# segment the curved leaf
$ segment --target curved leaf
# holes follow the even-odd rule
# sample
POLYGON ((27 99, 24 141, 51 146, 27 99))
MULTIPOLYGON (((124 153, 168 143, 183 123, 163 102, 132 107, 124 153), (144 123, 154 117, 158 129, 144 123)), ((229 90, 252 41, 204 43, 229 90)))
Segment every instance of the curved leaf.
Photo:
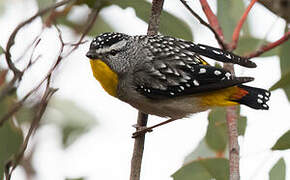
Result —
POLYGON ((208 116, 209 123, 208 125, 207 132, 205 138, 207 143, 209 147, 215 151, 219 152, 223 152, 226 148, 228 139, 227 134, 227 130, 225 118, 226 118, 226 113, 225 108, 216 108, 212 109, 208 116))
POLYGON ((176 180, 213 180, 211 179, 220 180, 228 180, 229 178, 229 164, 227 159, 223 158, 208 158, 206 159, 202 159, 190 162, 182 167, 172 175, 173 179, 176 180))
POLYGON ((4 169, 6 163, 18 152, 23 142, 23 137, 21 129, 17 128, 14 124, 12 120, 7 121, 9 122, 3 123, 5 124, 1 127, 0 128, 0 147, 1 145, 0 152, 0 179, 3 179, 4 169))
POLYGON ((184 164, 188 164, 187 163, 198 159, 211 158, 215 157, 216 155, 216 153, 210 149, 204 140, 202 140, 199 144, 196 149, 186 156, 184 160, 184 164))
POLYGON ((279 138, 275 145, 270 149, 275 150, 283 150, 290 149, 290 130, 288 131, 283 135, 279 138))
MULTIPOLYGON (((225 108, 221 107, 216 108, 212 109, 208 116, 209 123, 208 126, 207 132, 205 138, 206 142, 211 149, 218 153, 223 153, 225 150, 228 142, 228 138, 226 122, 226 112, 225 108)), ((244 135, 247 122, 247 118, 245 117, 240 115, 240 108, 239 106, 237 111, 238 117, 238 134, 240 135, 244 135)))
POLYGON ((290 55, 289 48, 290 50, 290 41, 288 41, 279 46, 279 55, 280 61, 281 75, 281 79, 273 85, 270 89, 272 91, 276 89, 281 88, 285 91, 289 102, 290 100, 290 63, 289 59, 290 55))
POLYGON ((286 178, 286 167, 285 162, 283 158, 280 158, 279 160, 270 171, 269 176, 270 176, 270 180, 285 180, 286 178))
MULTIPOLYGON (((223 33, 227 42, 230 42, 232 39, 232 34, 236 25, 243 13, 245 8, 243 1, 220 0, 219 0, 217 2, 217 8, 218 8, 217 12, 217 16, 220 24, 223 30, 223 33)), ((245 35, 249 35, 249 29, 247 21, 244 24, 242 29, 245 35)))

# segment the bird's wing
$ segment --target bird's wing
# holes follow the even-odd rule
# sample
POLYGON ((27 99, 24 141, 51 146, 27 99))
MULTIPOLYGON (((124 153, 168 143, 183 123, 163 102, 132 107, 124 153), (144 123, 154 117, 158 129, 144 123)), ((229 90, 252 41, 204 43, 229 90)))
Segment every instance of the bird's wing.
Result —
POLYGON ((228 71, 222 68, 211 66, 204 61, 195 53, 188 51, 184 51, 171 49, 167 50, 165 45, 162 50, 157 50, 152 57, 152 60, 136 66, 133 75, 134 79, 133 80, 137 91, 149 98, 156 99, 160 99, 206 92, 226 88, 254 80, 250 77, 235 77, 228 71))
POLYGON ((190 41, 185 40, 167 36, 154 35, 154 36, 149 37, 149 44, 151 44, 151 49, 156 52, 158 53, 158 51, 163 51, 165 48, 176 53, 182 52, 189 55, 193 53, 196 55, 199 55, 207 57, 221 62, 237 64, 243 66, 247 67, 252 68, 256 67, 256 64, 248 59, 243 57, 241 57, 230 52, 217 48, 216 48, 201 44, 196 44, 190 41))

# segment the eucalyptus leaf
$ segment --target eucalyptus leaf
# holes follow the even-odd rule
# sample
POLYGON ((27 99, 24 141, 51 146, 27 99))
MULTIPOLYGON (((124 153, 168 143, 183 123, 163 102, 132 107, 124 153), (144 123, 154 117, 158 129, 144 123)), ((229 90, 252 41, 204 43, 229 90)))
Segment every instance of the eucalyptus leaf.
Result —
POLYGON ((47 7, 55 2, 55 0, 37 0, 37 2, 39 9, 43 9, 47 7))
MULTIPOLYGON (((4 49, 0 46, 0 55, 4 53, 4 49)), ((0 8, 0 10, 1 10, 1 9, 0 8)))
POLYGON ((226 148, 228 139, 227 134, 227 128, 225 119, 226 117, 226 113, 225 108, 219 108, 221 107, 212 109, 208 116, 209 123, 208 125, 207 132, 205 138, 206 142, 211 149, 218 152, 223 152, 226 148))
POLYGON ((227 159, 223 158, 205 158, 207 159, 202 159, 196 160, 186 164, 173 174, 172 176, 174 180, 210 180, 214 179, 217 180, 228 180, 229 178, 229 164, 227 159))
POLYGON ((193 151, 186 156, 184 160, 184 164, 186 164, 190 162, 198 159, 211 158, 215 157, 216 155, 216 153, 208 147, 208 146, 204 140, 202 140, 199 144, 194 150, 195 151, 193 151))
POLYGON ((64 180, 85 180, 85 178, 83 177, 79 177, 81 178, 67 178, 64 180))
POLYGON ((285 150, 290 149, 290 130, 288 131, 280 137, 272 148, 272 150, 285 150))
POLYGON ((5 122, 3 126, 0 127, 0 144, 1 148, 0 149, 0 179, 3 179, 5 165, 9 160, 13 160, 14 155, 18 152, 19 152, 21 146, 23 142, 23 136, 22 132, 20 128, 16 127, 12 120, 11 119, 6 122, 5 122))
POLYGON ((269 173, 270 179, 271 180, 286 180, 286 167, 285 162, 283 158, 280 158, 279 160, 273 167, 270 171, 269 173))
MULTIPOLYGON (((236 25, 240 19, 245 9, 245 5, 244 5, 243 1, 239 0, 240 1, 224 0, 218 0, 217 3, 217 9, 218 7, 217 14, 218 20, 220 24, 223 31, 223 33, 227 42, 229 42, 232 40, 232 36, 234 29, 236 25)), ((243 31, 246 36, 250 34, 248 24, 246 20, 242 28, 243 31)))
POLYGON ((289 102, 290 100, 290 60, 289 62, 290 53, 289 48, 290 50, 290 42, 289 40, 279 46, 279 55, 280 61, 281 75, 281 79, 273 85, 270 89, 272 91, 276 89, 281 88, 285 91, 289 102))
MULTIPOLYGON (((208 118, 209 122, 207 132, 205 138, 207 145, 213 150, 218 153, 223 153, 226 149, 228 142, 228 137, 226 121, 226 109, 223 107, 218 107, 213 109, 212 109, 208 116, 208 118)), ((237 110, 238 118, 238 134, 240 135, 244 135, 247 122, 247 118, 245 117, 240 115, 240 107, 239 105, 237 110)))

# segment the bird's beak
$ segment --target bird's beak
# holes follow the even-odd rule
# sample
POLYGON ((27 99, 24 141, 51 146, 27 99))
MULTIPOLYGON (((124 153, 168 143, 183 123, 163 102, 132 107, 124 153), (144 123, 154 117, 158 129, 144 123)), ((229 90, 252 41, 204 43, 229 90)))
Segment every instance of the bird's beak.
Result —
POLYGON ((93 51, 88 51, 86 55, 88 58, 93 59, 100 59, 100 57, 93 51))

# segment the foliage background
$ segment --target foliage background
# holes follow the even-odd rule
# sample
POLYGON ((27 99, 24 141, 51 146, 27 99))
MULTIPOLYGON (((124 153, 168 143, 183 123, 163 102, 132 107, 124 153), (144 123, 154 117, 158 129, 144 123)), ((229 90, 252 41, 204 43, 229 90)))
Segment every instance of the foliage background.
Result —
MULTIPOLYGON (((53 78, 53 87, 59 88, 42 120, 42 124, 29 145, 29 149, 26 154, 23 168, 16 169, 12 179, 23 179, 29 171, 32 176, 36 172, 35 179, 47 180, 83 177, 85 179, 128 179, 133 142, 130 134, 135 130, 130 126, 135 123, 137 111, 125 104, 107 95, 93 78, 90 69, 88 59, 84 56, 90 43, 86 43, 61 64, 53 78)), ((201 157, 206 158, 224 154, 226 145, 225 126, 217 126, 219 119, 213 120, 208 124, 208 111, 194 115, 189 119, 176 122, 158 129, 146 137, 145 153, 142 172, 142 179, 171 179, 170 175, 178 179, 176 171, 181 167, 184 162, 188 163, 201 157), (205 130, 212 127, 218 132, 205 130)), ((257 111, 241 106, 241 119, 248 122, 245 135, 240 137, 241 153, 241 173, 242 179, 267 179, 272 167, 282 156, 289 168, 290 157, 289 150, 277 151, 271 150, 278 138, 290 129, 289 119, 286 114, 290 107, 285 92, 280 89, 273 91, 268 111, 257 111)), ((119 6, 113 5, 102 9, 90 35, 95 35, 104 31, 117 31, 132 34, 146 34, 147 26, 143 20, 149 19, 150 4, 143 1, 115 1, 119 6), (136 10, 126 7, 130 5, 136 10)), ((259 68, 253 69, 248 69, 237 67, 237 75, 254 76, 256 80, 248 84, 263 88, 278 87, 283 87, 288 93, 288 88, 289 50, 289 43, 268 53, 266 57, 254 59, 259 68)), ((252 51, 265 41, 274 41, 283 35, 285 27, 285 21, 277 17, 260 5, 255 5, 250 14, 249 21, 237 53, 242 55, 252 51)), ((162 21, 161 32, 188 39, 194 39, 195 42, 218 46, 212 34, 192 17, 178 1, 165 1, 165 9, 172 14, 165 14, 162 21)), ((5 112, 10 103, 23 96, 39 82, 41 76, 55 58, 60 46, 56 29, 52 26, 44 30, 41 36, 41 42, 36 49, 35 56, 42 54, 41 58, 27 73, 17 91, 5 99, 0 106, 0 115, 5 112)), ((0 45, 4 48, 10 34, 18 23, 33 15, 39 7, 44 7, 53 1, 46 0, 13 0, 6 1, 2 0, 0 4, 1 9, 0 22, 0 36, 0 45)), ((65 42, 76 41, 82 26, 90 10, 86 3, 91 6, 90 1, 80 1, 80 5, 73 7, 68 15, 58 20, 65 42)), ((224 11, 218 14, 226 35, 229 35, 243 10, 235 7, 243 7, 243 1, 234 2, 223 0, 208 3, 217 11, 216 5, 224 11), (230 7, 221 7, 227 3, 230 7)), ((22 139, 21 131, 11 122, 0 128, 0 147, 7 147, 8 154, 2 153, 0 148, 0 162, 11 155, 11 152, 16 151, 22 139)), ((13 47, 12 52, 14 57, 21 56, 26 47, 41 30, 44 20, 39 18, 20 32, 13 47)), ((38 96, 37 92, 26 105, 28 110, 21 112, 16 118, 24 131, 27 130, 30 114, 31 105, 38 96)), ((205 19, 197 0, 188 3, 205 19)), ((281 159, 276 174, 280 174, 285 168, 281 159)), ((155 124, 160 118, 150 116, 149 123, 155 124)), ((0 67, 5 68, 4 56, 1 56, 0 67)), ((275 168, 271 172, 272 180, 275 175, 275 168)), ((87 36, 86 40, 91 40, 93 36, 87 36)), ((25 63, 19 63, 18 67, 23 67, 25 63)), ((287 175, 286 179, 290 179, 289 169, 287 175)), ((7 74, 8 81, 12 74, 7 74)), ((206 177, 206 171, 201 177, 206 177)), ((285 143, 290 139, 286 137, 285 143)), ((286 150, 290 146, 286 144, 286 150)))

